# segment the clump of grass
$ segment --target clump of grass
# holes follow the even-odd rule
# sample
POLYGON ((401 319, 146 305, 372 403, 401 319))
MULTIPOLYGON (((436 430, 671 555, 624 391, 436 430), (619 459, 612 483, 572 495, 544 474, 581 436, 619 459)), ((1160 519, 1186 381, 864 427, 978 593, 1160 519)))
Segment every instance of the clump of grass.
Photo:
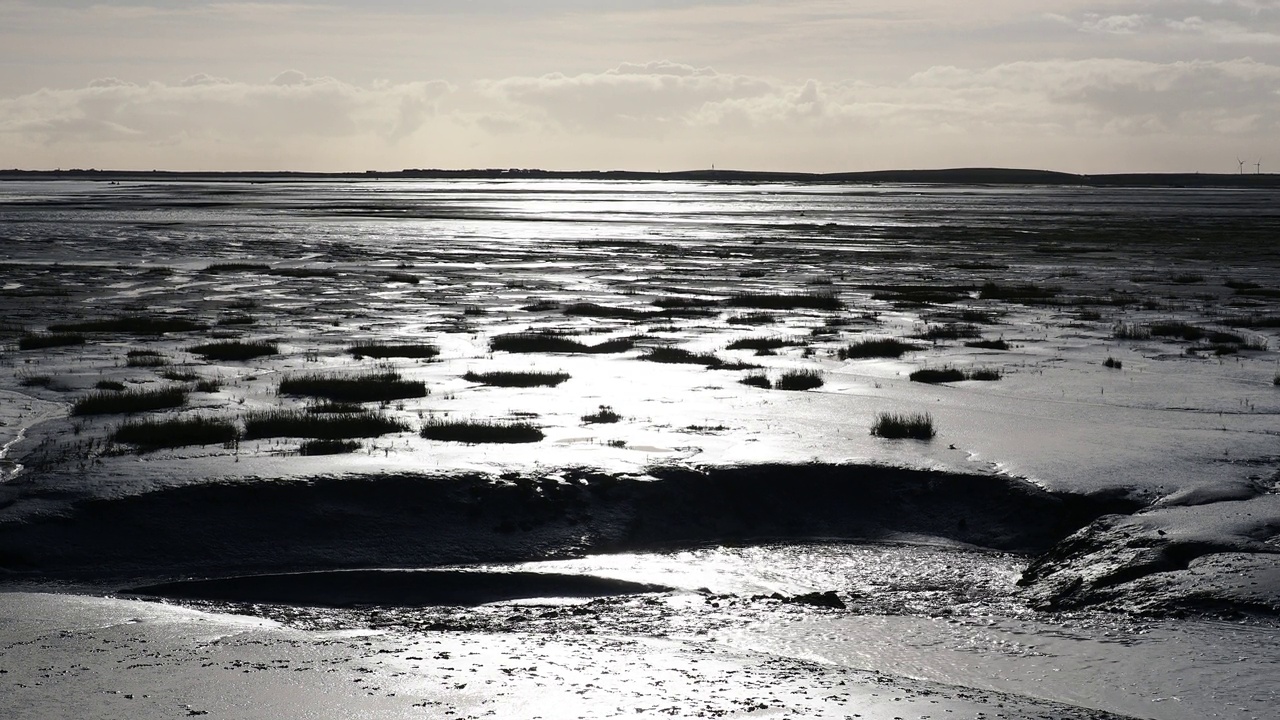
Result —
POLYGON ((741 293, 728 298, 723 302, 730 307, 758 308, 776 310, 805 309, 839 310, 844 308, 844 304, 831 292, 813 292, 796 294, 770 293, 741 293))
POLYGON ((1006 300, 1042 300, 1054 297, 1061 292, 1061 288, 1049 286, 1038 286, 1034 284, 1008 285, 1003 285, 993 282, 987 282, 980 288, 978 298, 983 299, 1006 300))
POLYGON ((1113 328, 1113 337, 1118 339, 1135 340, 1149 339, 1152 334, 1150 328, 1144 325, 1126 322, 1119 322, 1113 328))
POLYGON ((324 374, 308 374, 285 379, 280 382, 278 392, 283 395, 294 395, 320 398, 334 402, 377 402, 426 396, 428 391, 424 382, 405 380, 396 372, 384 372, 350 376, 344 376, 324 374))
POLYGON ((308 405, 305 409, 306 412, 318 414, 344 414, 359 413, 364 411, 364 407, 360 403, 342 402, 324 402, 308 405))
POLYGON ((948 304, 967 297, 971 288, 961 286, 888 285, 886 286, 872 286, 877 290, 871 295, 871 299, 891 302, 900 306, 915 306, 931 304, 948 304))
POLYGON ((156 317, 133 315, 94 320, 75 323, 61 324, 50 326, 50 331, 78 333, 82 332, 125 333, 143 335, 158 335, 170 332, 185 332, 203 329, 203 324, 184 318, 156 317))
POLYGON ((356 441, 336 439, 313 439, 302 443, 299 448, 299 454, 305 456, 313 456, 345 454, 354 452, 360 448, 360 443, 356 441))
POLYGON ((725 349, 733 350, 746 349, 759 351, 774 350, 785 347, 803 344, 796 340, 777 337, 757 337, 753 338, 741 338, 732 342, 725 349))
POLYGON ((393 358, 408 358, 427 359, 437 357, 440 353, 439 347, 429 344, 387 344, 374 342, 356 344, 347 349, 349 353, 359 360, 368 357, 378 359, 393 358))
POLYGON ((192 382, 201 379, 199 374, 189 370, 180 370, 168 368, 158 374, 165 379, 178 382, 192 382))
POLYGON ((581 302, 571 304, 564 307, 562 312, 566 315, 575 316, 621 319, 642 319, 656 316, 662 313, 645 311, 632 308, 605 306, 594 303, 581 302))
POLYGON ((531 304, 521 307, 520 310, 531 312, 543 312, 557 310, 561 307, 560 303, 556 301, 548 299, 542 299, 531 304))
POLYGON ((196 445, 225 444, 235 441, 239 433, 236 426, 230 421, 204 417, 193 417, 125 422, 112 434, 112 441, 135 445, 145 449, 171 448, 196 445))
POLYGON ((726 318, 725 322, 732 325, 763 325, 776 323, 776 319, 774 315, 767 313, 747 313, 726 318))
POLYGON ((1002 374, 999 370, 984 368, 980 368, 965 372, 965 379, 976 381, 997 381, 1002 378, 1002 374))
POLYGON ((170 362, 168 358, 158 351, 152 350, 132 350, 127 352, 126 359, 126 365, 130 367, 146 367, 150 368, 167 366, 170 362))
POLYGON ((278 437, 337 439, 374 437, 390 433, 406 431, 410 429, 404 422, 379 414, 367 412, 332 414, 315 414, 298 411, 273 410, 249 414, 244 418, 246 439, 256 439, 278 437))
POLYGON ((585 423, 602 424, 615 423, 621 420, 622 416, 613 410, 611 406, 604 405, 600 405, 597 412, 581 416, 581 420, 585 423))
POLYGON ((53 332, 49 333, 28 333, 18 337, 18 350, 28 350, 79 345, 85 344, 85 338, 82 334, 66 332, 53 332))
POLYGON ((923 368, 910 373, 909 377, 910 381, 933 384, 966 380, 966 374, 961 370, 953 368, 923 368))
POLYGON ((682 309, 708 307, 718 304, 719 300, 715 299, 671 296, 654 299, 652 304, 665 309, 682 309))
POLYGON ((1273 385, 1279 387, 1280 387, 1280 373, 1277 373, 1273 378, 1273 385))
POLYGON ((187 391, 180 387, 167 387, 156 389, 135 389, 122 392, 114 391, 96 391, 79 399, 74 404, 70 414, 77 416, 107 414, 126 414, 181 407, 186 403, 187 391))
POLYGON ((837 354, 841 360, 866 358, 898 358, 907 352, 922 350, 922 346, 909 343, 893 338, 885 338, 883 339, 868 339, 855 342, 839 350, 837 354))
POLYGON ((420 280, 418 276, 409 273, 399 272, 391 272, 385 275, 386 282, 391 283, 419 284, 420 280))
POLYGON ((219 263, 213 263, 204 268, 203 272, 214 274, 228 272, 267 272, 270 268, 266 263, 246 262, 221 262, 219 263))
POLYGON ((1005 351, 1010 349, 1010 344, 1003 339, 989 340, 982 340, 970 341, 963 343, 966 347, 982 349, 996 350, 1005 351))
POLYGON ((803 370, 791 370, 783 372, 774 385, 777 390, 800 391, 821 387, 824 383, 822 375, 819 371, 808 369, 803 370))
POLYGON ((254 325, 257 321, 254 317, 246 315, 230 315, 219 318, 215 324, 219 326, 243 326, 254 325))
POLYGON ((763 373, 755 373, 738 380, 741 384, 764 389, 771 389, 773 385, 769 377, 763 373))
POLYGON ((218 392, 221 388, 221 381, 214 379, 200 379, 196 381, 194 388, 197 392, 206 393, 213 393, 218 392))
POLYGON ((974 338, 982 336, 978 327, 968 324, 947 323, 942 325, 929 325, 922 331, 912 337, 933 341, 942 340, 952 340, 966 338, 974 338))
POLYGON ((273 268, 268 271, 269 275, 293 278, 315 278, 319 277, 330 278, 336 278, 341 274, 338 270, 330 268, 318 268, 298 267, 296 268, 273 268))
POLYGON ((1162 337, 1173 337, 1188 341, 1196 341, 1205 336, 1205 331, 1201 328, 1182 321, 1163 321, 1150 324, 1149 329, 1151 335, 1162 337))
POLYGON ((478 373, 473 371, 469 371, 463 375, 463 379, 474 382, 503 387, 554 387, 569 379, 571 375, 561 372, 521 371, 495 371, 478 373))
POLYGON ((52 376, 46 375, 27 375, 22 377, 19 381, 20 386, 27 387, 44 387, 48 388, 52 386, 53 382, 52 376))
POLYGON ((725 363, 712 353, 695 353, 682 348, 665 346, 648 349, 639 359, 655 362, 673 364, 697 364, 712 368, 720 367, 725 363))
POLYGON ((1223 283, 1225 287, 1235 290, 1248 290, 1260 288, 1262 286, 1256 283, 1231 279, 1228 279, 1223 283))
POLYGON ((208 343, 188 348, 189 352, 201 356, 207 360, 226 361, 247 361, 258 357, 269 356, 278 354, 278 347, 276 343, 268 341, 225 341, 221 342, 208 343))
POLYGON ((1103 362, 1104 367, 1117 370, 1122 369, 1123 365, 1122 361, 1110 356, 1103 362))
POLYGON ((928 413, 897 413, 879 412, 869 432, 874 436, 891 439, 908 439, 931 440, 936 434, 932 418, 928 413))
POLYGON ((108 380, 104 379, 96 382, 95 387, 98 390, 119 392, 125 390, 125 385, 118 381, 108 380))
POLYGON ((547 332, 529 332, 498 335, 490 339, 490 349, 494 351, 502 351, 514 353, 574 353, 597 354, 618 353, 632 349, 635 343, 633 338, 620 338, 604 341, 595 345, 589 345, 560 334, 547 332))
POLYGON ((541 429, 531 423, 523 422, 506 422, 434 419, 424 425, 421 431, 421 436, 427 439, 475 444, 482 443, 526 443, 537 442, 543 439, 544 435, 541 429))

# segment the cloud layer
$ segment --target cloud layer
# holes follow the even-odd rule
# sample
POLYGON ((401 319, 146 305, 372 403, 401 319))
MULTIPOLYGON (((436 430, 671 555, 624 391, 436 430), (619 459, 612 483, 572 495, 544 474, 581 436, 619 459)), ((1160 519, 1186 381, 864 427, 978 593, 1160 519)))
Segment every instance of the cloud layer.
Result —
MULTIPOLYGON (((630 23, 598 34, 618 40, 608 63, 551 51, 532 73, 520 38, 507 56, 495 48, 479 69, 400 68, 393 79, 379 79, 351 54, 328 73, 313 70, 326 63, 282 64, 246 76, 243 64, 209 59, 181 76, 143 81, 123 72, 25 88, 0 85, 0 167, 356 170, 413 167, 501 167, 679 169, 710 166, 813 171, 983 165, 1038 167, 1084 172, 1144 170, 1232 171, 1236 156, 1280 155, 1280 1, 1052 3, 1054 12, 1022 12, 1020 3, 997 1, 961 19, 952 4, 919 0, 854 13, 838 2, 685 3, 651 1, 611 10, 606 18, 630 23), (700 46, 640 42, 645 33, 677 20, 682 32, 719 33, 715 64, 694 60, 709 53, 700 46), (897 54, 865 47, 853 52, 830 45, 832 27, 856 35, 870 27, 896 38, 897 54), (739 54, 768 26, 771 39, 811 48, 789 64, 762 62, 777 52, 739 54), (955 20, 952 52, 938 53, 943 19, 955 20), (890 69, 865 70, 858 63, 883 51, 890 69), (616 56, 624 47, 631 52, 681 50, 682 55, 616 56), (1033 37, 1050 51, 1026 50, 1033 37), (980 45, 975 37, 1008 34, 980 45)), ((70 2, 53 10, 0 0, 0 19, 22 22, 31 33, 56 14, 66 20, 97 12, 100 21, 182 29, 197 10, 208 22, 232 17, 240 27, 319 27, 342 20, 341 3, 101 6, 70 2)), ((562 43, 585 18, 602 18, 588 3, 552 3, 523 18, 528 35, 562 43), (567 28, 549 35, 552 20, 567 28)), ((458 16, 462 36, 509 20, 491 0, 474 15, 458 16)), ((374 1, 379 13, 350 16, 353 37, 376 27, 378 17, 409 23, 393 6, 374 1)), ((252 57, 258 71, 271 63, 272 52, 252 57)))

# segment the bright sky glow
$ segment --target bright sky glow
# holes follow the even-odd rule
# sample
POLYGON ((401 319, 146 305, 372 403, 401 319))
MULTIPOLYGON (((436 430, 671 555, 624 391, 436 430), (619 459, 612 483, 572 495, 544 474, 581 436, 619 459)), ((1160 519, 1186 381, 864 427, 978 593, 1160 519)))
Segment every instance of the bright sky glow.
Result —
POLYGON ((829 171, 971 166, 1031 167, 1077 172, 1172 171, 1233 172, 1280 168, 1280 0, 1027 0, 850 2, 846 0, 587 0, 355 1, 0 0, 0 167, 193 170, 394 170, 408 167, 678 170, 710 167, 770 170, 829 171))

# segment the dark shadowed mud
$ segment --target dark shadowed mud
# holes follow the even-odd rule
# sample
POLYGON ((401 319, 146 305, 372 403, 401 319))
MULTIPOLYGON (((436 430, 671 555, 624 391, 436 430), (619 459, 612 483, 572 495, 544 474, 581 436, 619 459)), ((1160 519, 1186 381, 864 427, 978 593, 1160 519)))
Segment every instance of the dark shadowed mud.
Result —
POLYGON ((404 474, 369 478, 319 478, 308 481, 249 482, 188 486, 121 498, 85 500, 72 505, 67 513, 0 524, 0 565, 19 576, 72 580, 150 579, 362 567, 426 567, 464 563, 524 560, 636 549, 806 538, 888 539, 905 533, 934 536, 1005 551, 1036 554, 1103 514, 1134 511, 1139 503, 1120 495, 1086 496, 1050 493, 1015 478, 851 465, 761 465, 700 470, 677 468, 656 469, 646 478, 623 478, 579 469, 541 476, 524 475, 443 477, 404 474))

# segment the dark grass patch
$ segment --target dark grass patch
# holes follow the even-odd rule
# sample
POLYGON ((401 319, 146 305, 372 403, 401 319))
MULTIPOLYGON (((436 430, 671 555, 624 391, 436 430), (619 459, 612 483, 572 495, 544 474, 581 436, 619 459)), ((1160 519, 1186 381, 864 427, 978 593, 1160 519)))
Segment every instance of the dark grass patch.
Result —
POLYGON ((936 434, 932 418, 928 413, 899 413, 879 412, 869 431, 873 436, 890 439, 906 439, 931 440, 936 434))
POLYGON ((105 391, 112 391, 116 392, 123 391, 126 387, 121 381, 105 380, 100 380, 95 383, 95 389, 105 391))
POLYGON ((1002 374, 999 370, 984 368, 980 368, 965 372, 965 379, 976 381, 997 381, 1002 378, 1002 374))
POLYGON ((85 337, 79 333, 63 332, 53 332, 49 333, 30 333, 19 336, 18 345, 19 350, 29 350, 81 345, 85 344, 85 337))
POLYGON ((776 321, 776 317, 768 313, 747 313, 726 318, 725 322, 732 325, 759 325, 774 324, 776 321))
POLYGON ((1196 284, 1204 282, 1204 276, 1199 274, 1191 273, 1183 273, 1172 276, 1169 281, 1175 284, 1196 284))
POLYGON ((631 338, 620 338, 609 340, 593 345, 589 345, 560 334, 544 332, 501 334, 490 339, 490 349, 494 351, 502 351, 514 353, 559 353, 606 354, 626 352, 635 346, 635 340, 631 338))
POLYGON ((1277 373, 1273 378, 1273 385, 1279 387, 1280 387, 1280 373, 1277 373))
POLYGON ((1104 367, 1117 370, 1122 369, 1123 365, 1122 361, 1109 356, 1103 363, 1104 367))
POLYGON ((273 268, 268 271, 269 275, 293 278, 337 278, 340 274, 339 270, 328 268, 273 268))
POLYGON ((1280 315, 1239 315, 1222 318, 1218 323, 1230 327, 1257 328, 1280 328, 1280 315))
POLYGON ((1252 282, 1228 279, 1223 283, 1225 287, 1235 290, 1248 290, 1260 288, 1262 286, 1252 282))
POLYGON ((967 347, 981 349, 1008 351, 1011 347, 1009 343, 1002 339, 988 340, 982 340, 970 341, 963 343, 967 347))
POLYGON ((19 385, 23 387, 41 387, 50 388, 53 384, 53 377, 48 375, 25 375, 20 378, 19 385))
POLYGON ((1148 326, 1151 335, 1162 337, 1171 337, 1188 341, 1195 341, 1205 337, 1205 331, 1201 328, 1182 321, 1162 321, 1153 323, 1148 326))
POLYGON ((155 317, 132 315, 73 323, 58 324, 50 326, 50 331, 79 333, 88 332, 134 334, 138 335, 159 335, 171 332, 186 332, 204 329, 204 325, 186 318, 155 317))
POLYGON ((352 346, 346 351, 358 359, 367 358, 383 359, 388 358, 407 358, 428 359, 440 355, 439 347, 429 344, 387 344, 374 342, 376 343, 361 343, 352 346))
POLYGON ((401 272, 391 272, 384 276, 386 282, 391 283, 400 283, 416 285, 420 283, 420 278, 413 274, 401 272))
POLYGON ((910 381, 933 384, 961 381, 966 379, 966 374, 961 370, 953 368, 924 368, 910 373, 909 377, 910 381))
POLYGON ((199 374, 189 370, 181 370, 169 368, 161 371, 159 374, 162 378, 173 381, 180 382, 192 382, 202 379, 199 374))
POLYGON ((306 412, 318 414, 348 414, 364 412, 365 408, 360 403, 344 402, 321 402, 307 405, 305 409, 306 412))
POLYGON ((702 365, 711 368, 717 368, 724 365, 724 361, 713 354, 707 353, 696 353, 677 347, 658 347, 648 349, 639 359, 653 362, 675 364, 693 364, 702 365))
POLYGON ((463 379, 473 382, 502 387, 554 387, 570 379, 570 374, 558 372, 524 371, 502 371, 480 372, 469 371, 463 375, 463 379))
POLYGON ((745 293, 734 295, 723 301, 728 307, 755 308, 778 310, 803 309, 832 310, 844 309, 844 304, 831 292, 814 292, 795 294, 769 293, 745 293))
POLYGON ((225 444, 234 442, 239 434, 235 424, 229 421, 205 417, 194 417, 157 420, 129 421, 119 427, 112 435, 113 442, 135 445, 145 449, 171 448, 196 445, 225 444))
POLYGON ((249 439, 280 437, 313 438, 334 440, 339 439, 375 437, 386 434, 406 431, 410 429, 404 422, 375 413, 314 414, 298 411, 272 410, 249 414, 244 418, 245 427, 244 438, 249 439))
POLYGON ((127 352, 126 357, 126 365, 129 367, 144 367, 148 368, 163 367, 170 364, 170 360, 160 352, 152 350, 132 350, 127 352))
POLYGON ((600 405, 597 411, 593 413, 581 416, 582 422, 592 424, 599 424, 618 423, 623 417, 613 410, 611 406, 604 405, 600 405))
POLYGON ((557 310, 561 308, 561 304, 557 301, 547 299, 543 299, 531 304, 520 307, 521 311, 536 312, 543 312, 557 310))
POLYGON ((236 272, 266 272, 270 270, 270 266, 264 263, 246 262, 223 262, 211 264, 204 268, 202 272, 214 274, 236 272))
POLYGON ((1112 334, 1114 338, 1118 339, 1135 340, 1141 340, 1148 339, 1152 336, 1151 329, 1147 326, 1139 324, 1126 322, 1120 322, 1115 324, 1112 334))
POLYGON ((772 389, 773 385, 769 377, 763 373, 755 373, 747 376, 739 380, 740 383, 746 385, 763 389, 772 389))
POLYGON ((662 312, 652 312, 631 308, 611 306, 605 306, 588 302, 580 302, 565 306, 562 311, 564 315, 575 316, 620 319, 643 319, 662 315, 662 312))
POLYGON ((486 443, 526 443, 537 442, 543 439, 544 435, 540 428, 531 423, 434 419, 425 424, 420 433, 423 438, 435 440, 473 444, 486 443))
POLYGON ((1033 284, 1003 285, 993 282, 988 282, 983 284, 979 290, 979 299, 1020 301, 1027 300, 1042 300, 1052 298, 1061 293, 1061 288, 1053 286, 1040 286, 1033 284))
POLYGON ((305 456, 319 456, 326 455, 347 454, 360 450, 360 443, 356 441, 336 439, 314 439, 302 443, 299 447, 299 454, 305 456))
POLYGON ((198 379, 195 383, 194 387, 195 391, 203 393, 217 393, 221 388, 221 381, 214 379, 198 379))
POLYGON ((790 370, 782 373, 779 378, 774 384, 775 389, 793 391, 802 391, 821 387, 824 383, 822 375, 818 370, 790 370))
POLYGON ((901 305, 949 304, 967 298, 972 288, 967 286, 892 285, 881 285, 868 287, 874 291, 870 299, 890 302, 901 305))
POLYGON ((333 402, 376 402, 423 397, 429 393, 424 381, 403 380, 395 371, 348 376, 325 374, 310 374, 287 378, 281 381, 278 388, 279 394, 321 398, 333 402))
POLYGON ((278 354, 278 347, 276 343, 268 341, 225 341, 204 344, 188 348, 188 351, 209 360, 222 361, 246 361, 259 357, 270 356, 278 354))
POLYGON ((908 352, 926 349, 924 347, 892 338, 883 339, 870 339, 858 341, 838 350, 837 355, 841 360, 866 358, 897 358, 908 352))
POLYGON ((982 336, 979 327, 968 324, 948 323, 940 325, 927 325, 923 331, 912 335, 912 337, 931 341, 946 340, 953 340, 967 338, 976 338, 982 336))
POLYGON ((214 323, 218 326, 247 326, 256 324, 257 320, 253 317, 245 315, 233 315, 221 317, 214 323))
POLYGON ((1254 287, 1252 288, 1245 288, 1236 290, 1236 294, 1241 296, 1252 297, 1280 298, 1280 289, 1260 287, 1254 287))
POLYGON ((181 407, 186 403, 187 391, 180 387, 167 387, 156 389, 133 389, 122 392, 110 391, 96 391, 76 401, 70 413, 76 416, 106 414, 126 414, 181 407))
POLYGON ((756 338, 741 338, 732 342, 725 348, 729 350, 737 350, 744 349, 760 351, 763 350, 774 350, 785 347, 802 345, 803 343, 797 340, 777 337, 758 337, 756 338))
POLYGON ((718 299, 670 296, 653 300, 651 304, 664 309, 676 309, 703 308, 718 305, 721 301, 718 299))

